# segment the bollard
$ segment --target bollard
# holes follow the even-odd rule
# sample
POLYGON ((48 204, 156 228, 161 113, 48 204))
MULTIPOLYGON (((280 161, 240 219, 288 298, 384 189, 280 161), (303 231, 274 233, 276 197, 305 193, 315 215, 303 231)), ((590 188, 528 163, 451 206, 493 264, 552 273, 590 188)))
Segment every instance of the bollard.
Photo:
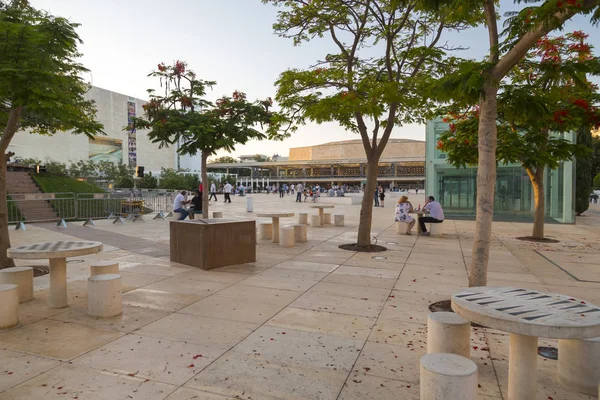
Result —
POLYGON ((246 211, 249 212, 253 212, 253 198, 249 196, 247 196, 246 201, 246 211))

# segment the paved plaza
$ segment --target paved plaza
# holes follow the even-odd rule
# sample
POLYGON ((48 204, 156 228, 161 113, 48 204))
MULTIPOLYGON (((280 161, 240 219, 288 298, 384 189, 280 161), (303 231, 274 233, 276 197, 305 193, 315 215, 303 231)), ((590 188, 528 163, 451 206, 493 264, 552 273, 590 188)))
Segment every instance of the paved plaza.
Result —
MULTIPOLYGON (((345 214, 345 227, 308 228, 308 241, 286 249, 267 240, 258 240, 257 262, 206 271, 169 262, 169 220, 151 220, 120 225, 107 220, 96 221, 96 227, 83 227, 81 223, 70 223, 67 228, 45 225, 28 225, 26 231, 11 230, 12 246, 60 240, 92 240, 104 243, 104 252, 70 259, 68 266, 68 308, 49 309, 49 275, 35 278, 35 299, 20 305, 20 326, 0 333, 0 400, 42 399, 176 400, 273 399, 381 399, 390 400, 419 399, 419 360, 426 352, 426 325, 429 303, 447 299, 466 285, 475 222, 445 220, 442 237, 421 237, 396 234, 393 218, 396 197, 388 196, 387 207, 374 209, 373 236, 389 250, 378 254, 341 251, 338 246, 356 240, 360 205, 337 205, 331 212, 345 214), (87 316, 87 282, 90 260, 118 260, 123 280, 123 315, 102 320, 87 316)), ((556 244, 535 244, 514 239, 531 233, 531 224, 495 222, 488 279, 488 286, 512 286, 566 294, 600 304, 600 211, 591 211, 575 225, 546 225, 546 234, 561 241, 556 244)), ((479 400, 507 399, 508 333, 473 327, 471 355, 479 370, 479 400)), ((211 203, 211 211, 223 211, 225 218, 256 218, 256 212, 318 212, 306 203, 294 203, 294 196, 254 195, 254 213, 246 213, 245 198, 234 197, 232 204, 211 203)), ((537 400, 575 400, 596 398, 566 390, 556 379, 557 361, 538 357, 537 400)), ((18 260, 18 265, 45 265, 44 261, 18 260)), ((540 340, 540 345, 557 346, 556 340, 540 340)), ((297 223, 297 217, 281 219, 281 224, 297 223)))

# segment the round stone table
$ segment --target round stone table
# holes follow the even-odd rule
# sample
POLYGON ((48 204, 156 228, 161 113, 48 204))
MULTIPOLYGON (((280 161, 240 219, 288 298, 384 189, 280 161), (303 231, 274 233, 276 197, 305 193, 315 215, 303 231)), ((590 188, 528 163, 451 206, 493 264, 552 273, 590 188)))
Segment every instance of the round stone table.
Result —
POLYGON ((50 297, 49 306, 52 308, 61 308, 67 306, 67 287, 66 258, 91 254, 100 252, 103 248, 103 243, 92 241, 60 241, 54 242, 41 243, 8 248, 7 253, 8 257, 15 259, 49 259, 50 283, 50 297))
POLYGON ((279 218, 286 217, 292 217, 296 214, 292 213, 258 213, 257 216, 260 217, 268 217, 272 218, 272 243, 279 243, 279 218))
POLYGON ((309 206, 311 208, 317 208, 319 209, 318 213, 319 213, 320 226, 323 227, 324 225, 324 209, 327 208, 332 208, 336 207, 334 205, 326 204, 318 204, 309 206))
POLYGON ((463 318, 486 327, 510 333, 508 392, 508 400, 530 400, 536 398, 536 372, 538 337, 561 339, 586 339, 600 336, 600 308, 583 300, 560 294, 520 288, 506 287, 470 287, 452 295, 452 309, 463 318))
POLYGON ((412 214, 416 215, 416 219, 417 233, 420 234, 422 233, 421 227, 419 222, 418 219, 423 216, 425 215, 429 215, 429 212, 426 210, 420 209, 422 210, 414 210, 408 214, 412 214))

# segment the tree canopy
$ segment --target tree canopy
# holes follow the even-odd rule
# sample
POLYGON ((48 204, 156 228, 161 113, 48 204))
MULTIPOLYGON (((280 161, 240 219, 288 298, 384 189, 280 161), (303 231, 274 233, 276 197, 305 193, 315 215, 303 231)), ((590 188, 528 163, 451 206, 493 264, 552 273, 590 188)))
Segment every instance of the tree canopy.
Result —
MULTIPOLYGON (((143 106, 145 116, 134 119, 134 127, 138 129, 147 129, 149 139, 161 147, 176 145, 178 153, 193 155, 201 152, 202 162, 201 169, 203 182, 207 182, 206 167, 207 158, 220 150, 233 151, 237 144, 244 144, 251 140, 260 140, 264 139, 281 140, 288 135, 279 129, 285 118, 272 110, 272 98, 250 102, 245 93, 237 90, 230 96, 222 96, 214 104, 205 98, 207 90, 213 87, 216 83, 199 79, 194 71, 189 69, 184 61, 177 60, 171 65, 161 63, 148 75, 160 79, 164 92, 159 94, 153 89, 148 90, 150 97, 149 102, 143 106)), ((204 191, 204 216, 208 217, 208 191, 204 191)))
POLYGON ((61 131, 70 131, 76 134, 84 134, 90 137, 102 133, 103 126, 96 120, 96 110, 94 102, 84 97, 90 86, 81 78, 88 70, 76 60, 80 57, 78 46, 81 42, 76 30, 79 25, 68 20, 31 7, 27 1, 21 0, 0 1, 0 126, 2 130, 0 141, 0 268, 14 266, 14 262, 6 257, 6 249, 11 246, 8 229, 6 194, 6 151, 16 133, 25 129, 32 133, 51 135, 61 131))

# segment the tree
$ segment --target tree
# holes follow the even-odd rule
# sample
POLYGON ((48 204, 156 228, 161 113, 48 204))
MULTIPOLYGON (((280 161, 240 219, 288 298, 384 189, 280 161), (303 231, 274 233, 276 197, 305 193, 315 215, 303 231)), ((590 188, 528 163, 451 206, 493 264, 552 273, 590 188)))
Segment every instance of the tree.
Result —
MULTIPOLYGON (((164 94, 157 95, 153 89, 148 90, 151 99, 144 107, 144 117, 134 119, 134 126, 140 129, 150 129, 148 136, 152 142, 159 143, 159 148, 179 143, 178 153, 194 155, 201 152, 201 170, 203 182, 208 182, 206 166, 207 158, 220 150, 233 151, 236 144, 246 144, 249 140, 262 139, 283 139, 286 135, 279 132, 279 127, 283 121, 280 115, 271 111, 272 102, 271 98, 261 101, 249 102, 243 92, 235 91, 232 96, 223 96, 213 104, 204 98, 207 89, 213 86, 216 82, 199 80, 193 71, 187 69, 187 63, 177 60, 171 67, 161 63, 149 76, 159 78, 164 88, 164 94), (267 128, 263 131, 257 129, 258 125, 267 128)), ((203 216, 207 219, 209 205, 207 189, 203 195, 203 216)))
MULTIPOLYGON (((508 76, 508 82, 499 86, 497 119, 498 143, 496 148, 495 161, 505 163, 520 163, 530 178, 534 192, 535 209, 532 237, 536 239, 544 239, 545 196, 544 191, 544 168, 556 169, 563 162, 571 159, 575 156, 584 156, 589 146, 574 144, 561 136, 582 127, 592 127, 600 124, 600 111, 593 104, 600 100, 596 86, 589 81, 587 76, 600 76, 600 63, 591 54, 591 46, 585 43, 586 34, 578 30, 562 37, 540 39, 535 46, 513 69, 508 76)), ((451 123, 448 131, 441 135, 437 148, 448 153, 448 162, 456 166, 476 165, 478 160, 478 128, 481 122, 478 106, 459 114, 460 104, 449 107, 450 116, 445 119, 451 123)))
POLYGON ((141 179, 140 178, 137 187, 147 189, 154 189, 158 187, 158 180, 157 178, 153 176, 151 172, 147 172, 141 179))
POLYGON ((234 158, 230 156, 224 156, 220 157, 214 159, 209 163, 237 163, 238 161, 234 158))
POLYGON ((85 161, 83 160, 79 160, 71 163, 68 167, 69 175, 70 176, 76 179, 86 179, 91 178, 97 176, 98 167, 96 163, 90 160, 85 161))
POLYGON ((600 174, 600 135, 596 136, 593 136, 592 141, 592 152, 590 156, 591 172, 592 176, 596 176, 596 175, 600 174))
POLYGON ((76 134, 84 134, 90 137, 102 132, 103 126, 95 120, 96 109, 93 101, 87 100, 83 97, 90 87, 79 77, 87 71, 82 65, 75 61, 80 55, 77 49, 80 40, 76 32, 77 24, 35 9, 24 0, 15 0, 10 2, 0 1, 0 124, 3 128, 0 140, 0 220, 0 268, 13 267, 14 263, 12 259, 7 258, 6 251, 10 246, 8 223, 6 176, 7 168, 5 155, 13 137, 20 132, 27 130, 31 133, 51 135, 59 131, 71 131, 76 134))
POLYGON ((476 12, 483 8, 489 39, 489 57, 485 64, 466 61, 461 64, 454 74, 448 76, 439 84, 453 99, 464 99, 468 97, 478 97, 480 115, 478 129, 478 152, 476 226, 469 276, 469 286, 485 286, 487 281, 487 269, 489 258, 496 178, 496 151, 498 140, 498 133, 496 124, 497 112, 497 96, 500 83, 512 69, 539 40, 551 31, 561 28, 567 20, 578 14, 591 15, 592 23, 597 23, 600 18, 600 0, 526 0, 516 0, 520 3, 525 2, 529 5, 516 13, 509 13, 504 32, 500 33, 498 26, 498 2, 494 0, 486 0, 482 2, 471 0, 458 0, 448 1, 430 0, 443 6, 469 8, 476 12))
POLYGON ((272 158, 268 156, 260 154, 257 154, 253 156, 253 159, 257 162, 265 162, 272 161, 272 158))
POLYGON ((423 122, 424 109, 430 108, 418 87, 426 77, 436 76, 446 68, 440 61, 449 47, 441 38, 444 31, 462 29, 478 20, 480 13, 461 14, 463 8, 440 7, 440 12, 432 13, 425 11, 423 1, 371 0, 262 0, 283 7, 273 28, 279 36, 293 39, 294 45, 327 37, 330 53, 326 54, 312 66, 304 70, 292 69, 282 72, 277 81, 277 101, 296 125, 309 121, 320 123, 334 121, 346 129, 360 135, 367 160, 367 180, 361 207, 358 235, 358 248, 371 245, 371 227, 373 207, 373 194, 377 186, 378 163, 394 127, 408 123, 423 122), (460 24, 457 19, 467 21, 460 24))
POLYGON ((595 176, 593 180, 593 184, 594 188, 599 188, 600 190, 600 173, 596 175, 595 176))

